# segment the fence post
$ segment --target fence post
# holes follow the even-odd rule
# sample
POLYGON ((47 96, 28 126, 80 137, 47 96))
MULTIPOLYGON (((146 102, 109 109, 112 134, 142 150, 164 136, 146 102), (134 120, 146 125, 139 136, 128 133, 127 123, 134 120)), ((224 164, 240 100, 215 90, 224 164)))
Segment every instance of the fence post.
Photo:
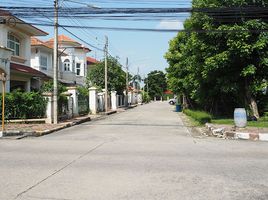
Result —
POLYGON ((78 96, 77 87, 67 87, 68 91, 68 94, 69 92, 72 96, 73 100, 73 116, 79 116, 78 107, 78 96))
POLYGON ((111 91, 111 109, 113 110, 117 110, 117 100, 116 93, 118 92, 114 91, 111 91))
POLYGON ((44 93, 42 94, 47 100, 46 115, 46 123, 48 124, 52 124, 53 122, 53 104, 52 93, 44 93))
POLYGON ((90 88, 89 89, 89 107, 92 114, 97 114, 97 89, 98 88, 92 87, 90 88))

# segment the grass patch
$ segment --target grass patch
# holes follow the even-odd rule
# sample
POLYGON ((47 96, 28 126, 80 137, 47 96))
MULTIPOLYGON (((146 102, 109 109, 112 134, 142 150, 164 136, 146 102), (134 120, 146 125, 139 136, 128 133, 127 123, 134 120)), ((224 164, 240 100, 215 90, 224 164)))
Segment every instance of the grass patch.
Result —
POLYGON ((196 121, 200 124, 204 124, 208 122, 211 122, 212 116, 208 113, 201 111, 196 111, 188 109, 186 109, 182 111, 184 112, 184 113, 196 121))
MULTIPOLYGON (((262 118, 257 121, 248 121, 247 124, 248 127, 266 128, 268 127, 268 121, 262 118)), ((232 119, 213 119, 211 122, 215 124, 217 124, 234 125, 234 120, 232 119)))

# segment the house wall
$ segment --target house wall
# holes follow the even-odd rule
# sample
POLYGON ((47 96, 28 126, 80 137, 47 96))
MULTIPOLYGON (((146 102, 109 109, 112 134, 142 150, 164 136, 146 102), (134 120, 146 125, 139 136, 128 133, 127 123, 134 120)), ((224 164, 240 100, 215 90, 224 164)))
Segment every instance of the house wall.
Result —
POLYGON ((9 32, 16 36, 20 41, 20 53, 19 57, 15 56, 12 56, 12 61, 15 62, 22 64, 24 64, 30 66, 31 53, 30 48, 31 50, 31 42, 30 35, 28 35, 13 27, 11 27, 4 25, 0 25, 0 45, 6 47, 7 47, 7 43, 8 35, 9 32), (17 58, 22 58, 20 59, 15 59, 17 58))
POLYGON ((67 56, 63 56, 61 57, 62 65, 62 70, 61 78, 68 81, 74 81, 78 84, 81 85, 85 85, 85 82, 87 73, 86 52, 82 49, 71 48, 67 48, 64 50, 64 47, 70 47, 70 44, 69 44, 65 46, 63 44, 60 49, 65 51, 63 52, 69 55, 67 56), (64 70, 64 61, 65 59, 69 59, 71 64, 69 72, 64 70), (80 63, 80 75, 77 75, 77 71, 76 67, 77 63, 80 63))
MULTIPOLYGON (((53 54, 52 50, 46 50, 45 48, 37 47, 32 47, 31 52, 31 67, 44 73, 47 75, 52 77, 53 75, 53 54), (43 56, 47 57, 47 70, 43 69, 41 65, 41 61, 40 57, 43 56)), ((60 65, 59 68, 61 68, 60 65)))

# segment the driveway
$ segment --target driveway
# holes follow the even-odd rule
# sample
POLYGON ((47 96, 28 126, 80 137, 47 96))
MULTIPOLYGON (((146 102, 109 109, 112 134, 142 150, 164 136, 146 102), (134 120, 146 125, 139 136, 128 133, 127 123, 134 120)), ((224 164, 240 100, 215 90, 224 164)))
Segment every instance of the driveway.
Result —
POLYGON ((82 124, 45 136, 37 138, 28 138, 21 140, 0 140, 0 200, 7 200, 15 199, 26 200, 130 200, 214 200, 218 199, 233 200, 268 199, 268 143, 219 139, 202 137, 194 137, 183 124, 177 113, 173 112, 174 108, 166 102, 155 102, 113 115, 101 120, 82 124))

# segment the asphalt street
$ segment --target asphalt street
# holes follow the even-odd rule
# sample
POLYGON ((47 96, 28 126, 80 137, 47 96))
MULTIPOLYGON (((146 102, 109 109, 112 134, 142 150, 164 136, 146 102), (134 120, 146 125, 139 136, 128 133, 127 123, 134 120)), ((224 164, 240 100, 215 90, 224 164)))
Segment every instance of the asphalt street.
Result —
POLYGON ((105 119, 89 122, 38 138, 28 138, 20 140, 0 140, 0 200, 10 200, 14 199, 25 200, 154 200, 260 200, 268 200, 268 143, 236 140, 228 140, 206 137, 194 137, 186 126, 184 126, 179 116, 167 102, 157 102, 137 107, 124 112, 109 116, 105 119))

